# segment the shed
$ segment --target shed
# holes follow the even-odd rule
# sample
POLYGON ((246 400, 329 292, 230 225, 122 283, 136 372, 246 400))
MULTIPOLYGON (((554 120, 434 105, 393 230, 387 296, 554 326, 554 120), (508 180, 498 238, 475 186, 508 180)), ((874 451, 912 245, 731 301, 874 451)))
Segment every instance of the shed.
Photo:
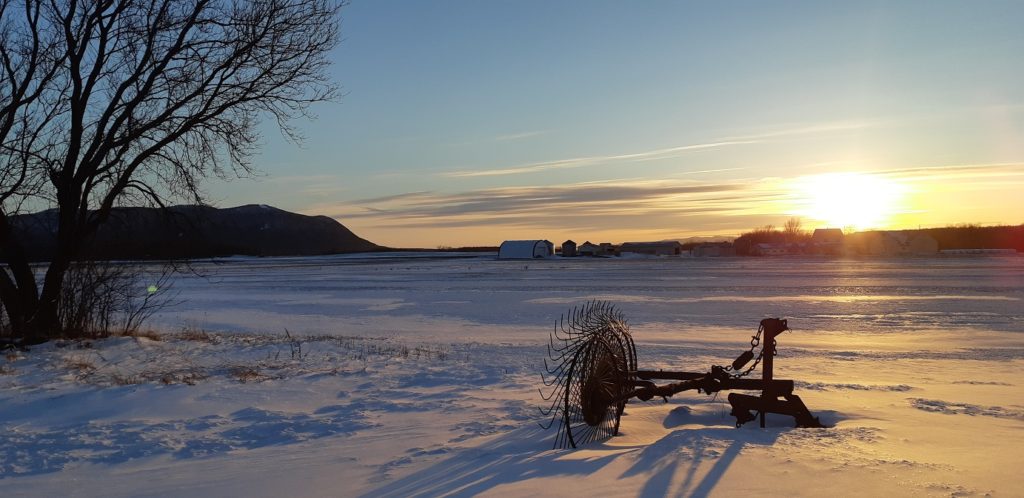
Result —
POLYGON ((661 241, 657 242, 629 242, 623 243, 620 247, 620 251, 623 253, 645 254, 662 256, 665 255, 680 255, 682 251, 682 247, 680 243, 676 241, 661 241))
POLYGON ((820 228, 814 230, 811 241, 811 252, 819 254, 836 255, 843 253, 844 249, 845 236, 843 230, 836 228, 820 228))
POLYGON ((498 259, 524 259, 545 258, 553 256, 554 252, 554 246, 552 242, 545 240, 508 240, 503 242, 499 248, 498 259))
POLYGON ((752 254, 762 256, 781 256, 790 254, 790 250, 788 244, 772 243, 759 243, 754 246, 751 251, 752 254))
POLYGON ((819 229, 815 229, 812 235, 812 242, 815 244, 840 245, 843 243, 845 235, 841 228, 820 228, 819 229))
POLYGON ((575 257, 577 254, 577 244, 570 239, 562 243, 561 248, 561 253, 563 257, 575 257))
POLYGON ((696 257, 722 257, 735 256, 736 254, 733 244, 729 242, 718 242, 716 243, 705 243, 695 246, 692 250, 692 255, 696 257))
POLYGON ((596 256, 600 254, 601 249, 599 245, 587 241, 582 244, 578 246, 577 254, 581 256, 596 256))

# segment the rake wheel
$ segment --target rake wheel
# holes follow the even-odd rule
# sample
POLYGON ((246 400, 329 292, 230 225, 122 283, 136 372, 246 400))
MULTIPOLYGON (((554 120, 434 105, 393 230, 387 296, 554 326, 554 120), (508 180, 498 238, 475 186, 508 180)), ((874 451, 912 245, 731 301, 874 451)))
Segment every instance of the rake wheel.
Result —
POLYGON ((551 418, 545 429, 558 422, 559 429, 555 442, 556 447, 575 447, 579 444, 606 439, 618 433, 620 419, 633 384, 636 361, 635 348, 624 316, 607 302, 595 301, 574 309, 557 324, 549 345, 549 356, 555 366, 548 365, 548 372, 552 377, 544 377, 544 384, 550 388, 547 393, 541 391, 542 396, 552 404, 543 413, 551 418))

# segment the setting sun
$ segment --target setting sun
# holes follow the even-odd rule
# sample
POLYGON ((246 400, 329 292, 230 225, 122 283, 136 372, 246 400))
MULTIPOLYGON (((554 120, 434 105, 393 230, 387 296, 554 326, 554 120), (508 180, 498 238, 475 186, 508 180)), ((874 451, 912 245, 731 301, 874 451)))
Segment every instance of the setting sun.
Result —
POLYGON ((832 227, 849 227, 861 230, 872 228, 883 228, 889 225, 900 209, 900 205, 906 193, 906 187, 900 183, 877 175, 858 173, 832 173, 805 177, 797 180, 797 190, 800 196, 798 202, 802 206, 798 214, 811 219, 818 220, 832 227))

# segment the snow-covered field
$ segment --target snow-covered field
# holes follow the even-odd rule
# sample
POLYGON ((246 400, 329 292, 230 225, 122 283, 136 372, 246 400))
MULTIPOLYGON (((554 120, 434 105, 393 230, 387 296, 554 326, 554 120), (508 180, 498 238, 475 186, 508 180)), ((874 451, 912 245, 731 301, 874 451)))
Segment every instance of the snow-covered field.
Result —
POLYGON ((401 254, 312 258, 232 259, 197 266, 203 276, 180 277, 173 286, 184 303, 153 318, 159 337, 49 344, 0 358, 0 496, 589 496, 1024 496, 1024 257, 875 260, 773 259, 644 259, 497 261, 491 256, 401 254), (769 418, 766 430, 752 423, 736 429, 726 399, 688 392, 664 402, 630 402, 618 437, 577 450, 552 450, 554 431, 541 431, 539 377, 549 332, 560 314, 591 299, 611 300, 629 317, 642 368, 700 371, 729 362, 744 350, 761 317, 787 317, 793 330, 780 335, 775 377, 797 379, 797 393, 830 429, 793 429, 789 418, 769 418))

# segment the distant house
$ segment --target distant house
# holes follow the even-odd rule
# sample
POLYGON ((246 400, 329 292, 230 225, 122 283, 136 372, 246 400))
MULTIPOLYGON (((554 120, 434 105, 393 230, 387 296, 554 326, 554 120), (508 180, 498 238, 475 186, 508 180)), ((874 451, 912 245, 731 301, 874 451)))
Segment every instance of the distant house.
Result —
POLYGON ((599 243, 599 255, 606 256, 615 256, 619 254, 619 248, 611 243, 599 243))
POLYGON ((705 243, 697 245, 692 250, 692 255, 695 257, 729 257, 737 255, 735 249, 732 243, 728 242, 716 242, 714 243, 705 243))
POLYGON ((554 255, 554 245, 550 241, 544 240, 509 240, 503 242, 499 248, 498 259, 524 259, 547 258, 554 255))
POLYGON ((790 254, 790 248, 789 244, 767 243, 758 243, 751 250, 752 255, 765 256, 778 256, 790 254))
POLYGON ((825 228, 823 229, 815 229, 812 235, 811 244, 812 252, 820 254, 839 255, 843 250, 845 236, 842 230, 837 228, 825 228))
POLYGON ((575 242, 570 239, 562 243, 561 248, 561 255, 564 257, 575 257, 577 254, 577 246, 575 242))
POLYGON ((629 242, 623 243, 619 248, 619 252, 624 253, 643 254, 665 256, 680 255, 682 252, 682 245, 676 241, 665 241, 661 242, 629 242))
POLYGON ((587 256, 592 257, 600 255, 601 249, 599 245, 587 241, 577 247, 577 254, 580 256, 587 256))
POLYGON ((815 229, 812 235, 812 243, 819 244, 841 244, 843 241, 845 236, 842 230, 837 228, 826 228, 815 229))

